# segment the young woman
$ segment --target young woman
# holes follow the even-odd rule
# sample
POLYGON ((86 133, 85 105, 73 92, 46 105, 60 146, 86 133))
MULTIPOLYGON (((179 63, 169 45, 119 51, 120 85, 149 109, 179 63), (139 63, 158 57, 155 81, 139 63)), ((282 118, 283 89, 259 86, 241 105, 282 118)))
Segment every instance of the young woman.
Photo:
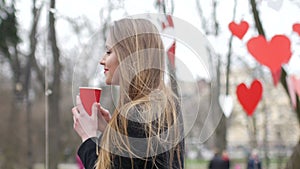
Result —
POLYGON ((86 169, 129 168, 144 169, 157 168, 161 169, 165 168, 184 169, 184 137, 182 116, 178 99, 167 84, 165 78, 166 74, 165 69, 165 50, 159 33, 156 27, 149 21, 145 19, 124 19, 114 22, 110 29, 106 44, 107 51, 100 63, 104 67, 107 85, 120 85, 119 101, 111 118, 109 112, 96 103, 92 107, 92 116, 88 116, 82 106, 80 98, 77 96, 77 105, 72 109, 74 124, 74 128, 81 138, 83 142, 79 148, 78 153, 86 169), (97 138, 99 131, 103 134, 97 138))

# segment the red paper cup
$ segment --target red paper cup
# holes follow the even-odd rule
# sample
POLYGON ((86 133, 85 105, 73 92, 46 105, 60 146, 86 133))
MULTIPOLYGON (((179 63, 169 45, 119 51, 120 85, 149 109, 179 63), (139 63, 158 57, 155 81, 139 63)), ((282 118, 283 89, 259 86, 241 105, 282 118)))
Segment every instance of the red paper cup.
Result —
POLYGON ((92 114, 92 106, 95 102, 99 103, 100 99, 101 91, 102 90, 101 88, 91 87, 79 87, 80 94, 80 98, 83 106, 87 113, 91 116, 92 114))

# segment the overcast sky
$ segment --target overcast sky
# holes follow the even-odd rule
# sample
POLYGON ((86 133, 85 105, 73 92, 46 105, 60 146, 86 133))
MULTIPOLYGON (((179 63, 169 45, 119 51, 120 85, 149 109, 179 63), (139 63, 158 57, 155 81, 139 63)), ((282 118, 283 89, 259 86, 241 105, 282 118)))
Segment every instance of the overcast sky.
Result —
MULTIPOLYGON (((290 0, 260 0, 258 5, 262 22, 268 39, 277 34, 283 34, 288 36, 292 42, 292 46, 293 56, 289 65, 288 71, 300 74, 300 38, 297 34, 292 32, 292 25, 297 22, 300 23, 300 6, 298 6, 290 0)), ((59 16, 66 16, 72 18, 79 18, 84 16, 91 20, 94 27, 99 27, 100 23, 99 14, 100 9, 106 6, 106 1, 102 0, 88 0, 84 1, 64 0, 57 0, 57 9, 56 14, 59 16)), ((219 2, 217 12, 217 18, 220 24, 220 35, 217 39, 214 37, 207 37, 217 53, 226 54, 228 49, 228 40, 231 34, 228 28, 228 24, 232 21, 234 0, 223 0, 219 2)), ((238 22, 243 19, 249 23, 250 28, 242 41, 236 38, 233 41, 233 50, 241 55, 245 55, 245 59, 251 62, 255 62, 253 58, 247 53, 246 44, 249 39, 257 34, 254 28, 253 18, 251 12, 248 1, 238 1, 237 11, 235 21, 238 22)), ((174 16, 186 21, 198 28, 202 31, 200 19, 196 9, 195 0, 189 0, 185 1, 181 0, 174 0, 175 7, 174 10, 174 16)), ((157 12, 154 6, 155 0, 126 0, 123 5, 125 9, 117 11, 111 14, 114 19, 120 19, 123 15, 125 10, 130 16, 131 15, 149 12, 157 12)), ((27 0, 19 0, 17 5, 19 22, 23 29, 28 32, 31 20, 30 7, 27 0)), ((68 39, 70 43, 63 42, 65 48, 72 48, 72 44, 71 42, 75 40, 74 35, 69 31, 70 27, 62 21, 58 21, 57 26, 58 33, 62 40, 68 39)), ((192 71, 194 76, 205 76, 198 64, 195 64, 195 60, 191 59, 185 63, 192 71)), ((211 8, 211 2, 209 0, 200 2, 203 6, 204 15, 209 16, 209 11, 211 8)), ((177 54, 180 55, 187 52, 182 49, 177 49, 177 54)), ((44 12, 44 19, 42 20, 41 25, 45 25, 46 21, 45 9, 44 12)))

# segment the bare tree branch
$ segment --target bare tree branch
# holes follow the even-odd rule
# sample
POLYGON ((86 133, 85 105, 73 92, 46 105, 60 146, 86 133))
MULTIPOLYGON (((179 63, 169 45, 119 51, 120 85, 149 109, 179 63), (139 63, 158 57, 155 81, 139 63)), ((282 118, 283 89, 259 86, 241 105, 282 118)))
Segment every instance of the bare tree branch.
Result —
POLYGON ((217 3, 216 0, 213 0, 213 14, 212 12, 214 23, 214 32, 215 36, 218 36, 219 32, 219 24, 216 17, 217 15, 217 9, 216 11, 217 7, 217 3))
MULTIPOLYGON (((289 169, 300 168, 300 160, 299 162, 300 156, 300 139, 299 141, 295 148, 294 149, 292 154, 286 166, 286 169, 289 169)), ((259 34, 265 36, 265 33, 262 24, 260 20, 258 10, 257 12, 256 1, 254 0, 250 0, 250 2, 252 9, 253 15, 257 29, 259 34)), ((287 75, 286 71, 282 68, 281 71, 281 78, 280 80, 288 96, 289 96, 289 94, 286 79, 287 75)), ((300 105, 299 96, 296 97, 297 101, 296 108, 294 112, 296 113, 299 124, 300 126, 300 105)))
MULTIPOLYGON (((227 56, 227 60, 226 75, 226 92, 225 92, 227 96, 229 93, 229 82, 230 70, 231 62, 232 48, 232 44, 233 36, 231 33, 231 36, 229 40, 229 44, 227 56)), ((235 20, 236 14, 237 0, 235 0, 234 3, 233 19, 234 20, 235 20)))
POLYGON ((171 9, 170 13, 173 14, 174 12, 174 0, 170 0, 171 4, 171 9))
MULTIPOLYGON (((255 0, 250 0, 251 5, 254 19, 255 21, 256 27, 259 34, 264 36, 265 38, 265 33, 259 16, 259 12, 258 12, 255 0)), ((281 77, 281 83, 283 86, 288 96, 289 96, 289 94, 286 79, 287 74, 285 70, 282 67, 281 72, 282 72, 281 77)), ((300 125, 300 105, 299 98, 297 95, 297 107, 295 111, 295 112, 297 115, 299 123, 300 125)))
POLYGON ((257 9, 256 1, 254 0, 250 0, 251 8, 252 6, 252 11, 256 27, 259 34, 264 36, 265 38, 265 33, 261 22, 259 17, 259 13, 257 9))
POLYGON ((201 20, 202 29, 204 30, 206 35, 210 34, 209 33, 209 31, 207 27, 207 23, 205 18, 203 14, 203 11, 201 7, 200 0, 196 0, 196 6, 199 16, 201 20))
MULTIPOLYGON (((33 0, 33 6, 32 10, 33 18, 34 18, 32 23, 30 35, 30 51, 27 62, 25 70, 25 79, 24 88, 27 89, 28 89, 30 85, 31 69, 34 62, 36 62, 35 53, 36 52, 37 40, 36 36, 37 32, 37 26, 39 22, 40 12, 41 6, 39 9, 35 7, 36 0, 33 0)), ((38 73, 38 74, 41 73, 39 69, 35 71, 39 72, 38 73)), ((44 80, 43 80, 41 84, 45 83, 44 82, 44 80)), ((28 91, 25 93, 27 93, 28 91)))

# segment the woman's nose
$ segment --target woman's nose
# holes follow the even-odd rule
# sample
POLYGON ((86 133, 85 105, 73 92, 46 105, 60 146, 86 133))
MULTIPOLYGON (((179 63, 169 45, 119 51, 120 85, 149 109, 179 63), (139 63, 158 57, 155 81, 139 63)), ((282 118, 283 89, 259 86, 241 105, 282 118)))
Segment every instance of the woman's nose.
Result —
POLYGON ((104 57, 100 60, 99 64, 100 62, 100 65, 105 65, 105 59, 104 58, 106 57, 104 57))

